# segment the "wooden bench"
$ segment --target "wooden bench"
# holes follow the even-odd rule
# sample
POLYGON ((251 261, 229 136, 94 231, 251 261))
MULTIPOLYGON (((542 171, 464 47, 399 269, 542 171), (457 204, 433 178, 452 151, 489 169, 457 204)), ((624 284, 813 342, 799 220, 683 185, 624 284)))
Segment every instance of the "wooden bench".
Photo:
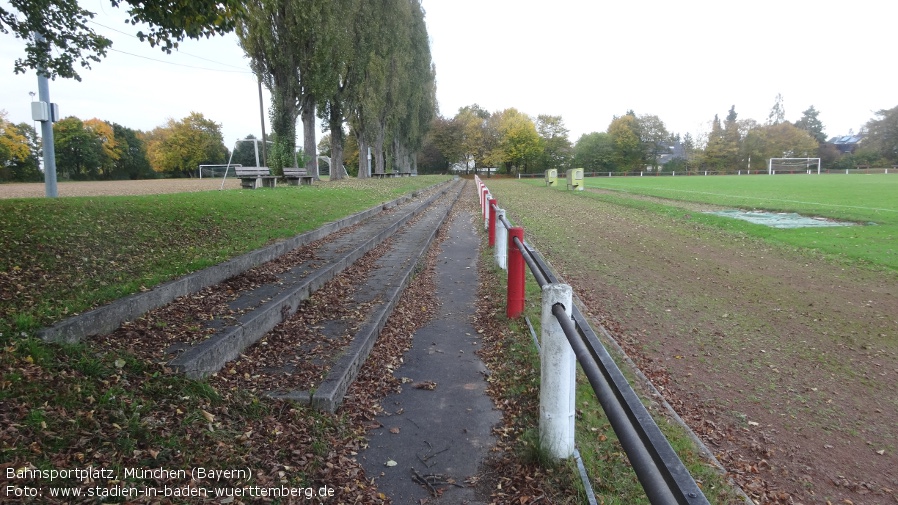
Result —
POLYGON ((245 189, 254 189, 262 187, 276 187, 277 176, 272 176, 268 167, 235 167, 236 177, 241 180, 241 186, 245 189))
POLYGON ((308 174, 307 168, 283 168, 284 176, 289 185, 311 185, 314 179, 314 177, 308 174))

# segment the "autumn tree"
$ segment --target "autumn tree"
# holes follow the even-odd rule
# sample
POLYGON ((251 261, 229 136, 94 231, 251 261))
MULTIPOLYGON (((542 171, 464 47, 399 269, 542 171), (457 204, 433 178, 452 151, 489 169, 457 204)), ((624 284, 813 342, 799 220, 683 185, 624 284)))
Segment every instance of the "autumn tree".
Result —
POLYGON ((57 167, 64 177, 75 179, 98 179, 103 172, 104 154, 101 139, 85 126, 83 121, 71 115, 53 124, 57 167))
POLYGON ((19 130, 15 125, 8 121, 6 110, 0 110, 0 168, 5 168, 16 162, 25 160, 29 154, 29 149, 27 139, 19 130))
POLYGON ((178 177, 192 176, 201 164, 220 164, 227 161, 227 150, 223 142, 220 124, 205 118, 201 113, 191 112, 191 114, 179 121, 170 118, 165 125, 156 128, 147 135, 147 153, 151 167, 158 173, 178 177))
POLYGON ((534 122, 526 115, 513 108, 510 108, 494 114, 492 118, 494 122, 497 135, 497 143, 488 156, 489 163, 494 166, 504 165, 509 173, 513 173, 522 169, 526 172, 529 166, 541 152, 540 138, 537 132, 534 122))
POLYGON ((656 115, 645 114, 637 117, 637 131, 641 145, 641 149, 644 154, 644 164, 649 164, 653 167, 660 169, 658 161, 661 154, 668 151, 668 144, 669 134, 663 121, 656 115))
POLYGON ((84 128, 92 135, 99 144, 101 149, 100 164, 98 171, 103 178, 109 178, 114 168, 115 161, 119 159, 120 155, 119 148, 111 125, 97 118, 93 118, 83 122, 84 128))
POLYGON ((461 161, 465 163, 472 162, 475 172, 478 167, 486 167, 489 163, 487 158, 497 141, 497 135, 493 135, 489 126, 491 114, 475 103, 469 106, 461 107, 454 118, 461 130, 461 148, 463 155, 461 161))
POLYGON ((745 138, 745 154, 755 160, 759 160, 761 166, 765 166, 769 158, 790 157, 814 157, 818 149, 818 144, 815 138, 806 131, 795 126, 788 122, 766 125, 751 130, 745 138))
MULTIPOLYGON (((16 60, 14 66, 15 73, 23 73, 30 69, 42 68, 49 78, 61 77, 81 80, 76 67, 88 68, 106 56, 112 42, 94 31, 89 23, 95 14, 79 6, 77 0, 15 0, 9 7, 0 5, 0 33, 11 33, 26 42, 25 56, 16 60), (34 33, 39 33, 45 38, 43 42, 35 40, 34 33)), ((110 0, 111 6, 126 6, 132 24, 146 23, 151 26, 147 33, 137 32, 137 37, 168 52, 177 47, 179 42, 187 38, 197 39, 231 31, 235 23, 242 15, 242 2, 235 0, 110 0)))
POLYGON ((539 157, 536 168, 542 170, 553 168, 562 169, 569 168, 572 155, 572 145, 568 137, 569 131, 566 127, 561 116, 539 115, 536 122, 536 128, 539 135, 542 152, 539 157))
POLYGON ((643 157, 643 152, 638 129, 638 122, 635 114, 631 111, 622 116, 614 118, 610 124, 607 131, 611 139, 614 155, 615 164, 619 171, 634 171, 642 169, 643 157))

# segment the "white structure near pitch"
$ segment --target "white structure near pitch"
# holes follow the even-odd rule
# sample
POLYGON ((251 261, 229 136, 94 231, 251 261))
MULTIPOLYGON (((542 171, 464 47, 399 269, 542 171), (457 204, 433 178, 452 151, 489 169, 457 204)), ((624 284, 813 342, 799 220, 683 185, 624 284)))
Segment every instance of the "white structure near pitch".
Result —
POLYGON ((812 170, 816 170, 817 175, 821 173, 821 162, 820 158, 770 158, 768 164, 768 174, 773 175, 777 173, 777 171, 793 173, 800 170, 808 174, 813 174, 812 170))
POLYGON ((571 317, 572 309, 572 287, 565 284, 547 284, 542 289, 540 366, 541 370, 539 433, 541 448, 555 459, 566 459, 572 456, 575 448, 575 422, 576 358, 573 350, 560 324, 552 312, 552 307, 557 303, 564 305, 566 317, 571 317))

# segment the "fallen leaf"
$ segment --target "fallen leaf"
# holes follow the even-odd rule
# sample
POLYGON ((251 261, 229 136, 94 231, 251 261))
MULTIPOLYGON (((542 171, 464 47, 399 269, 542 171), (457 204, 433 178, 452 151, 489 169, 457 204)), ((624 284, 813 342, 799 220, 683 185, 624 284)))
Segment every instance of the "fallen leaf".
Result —
POLYGON ((385 466, 389 467, 393 467, 397 465, 397 462, 393 460, 388 460, 385 464, 385 466))
POLYGON ((389 432, 393 434, 399 434, 400 432, 400 428, 398 427, 394 427, 390 429, 389 432))

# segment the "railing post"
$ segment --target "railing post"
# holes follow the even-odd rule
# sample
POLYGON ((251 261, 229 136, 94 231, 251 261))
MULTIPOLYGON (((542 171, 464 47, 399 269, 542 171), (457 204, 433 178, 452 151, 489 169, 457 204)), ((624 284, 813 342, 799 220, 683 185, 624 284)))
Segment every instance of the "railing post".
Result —
POLYGON ((488 227, 488 219, 487 206, 487 202, 489 198, 489 190, 484 186, 482 190, 481 208, 483 221, 485 231, 488 227))
POLYGON ((516 236, 523 244, 524 236, 524 230, 520 227, 512 227, 508 233, 508 273, 507 296, 507 317, 513 319, 518 317, 523 313, 525 298, 525 270, 526 266, 523 255, 514 242, 516 236))
POLYGON ((496 236, 495 238, 496 228, 496 209, 497 203, 496 199, 490 197, 487 204, 488 206, 488 214, 489 218, 488 227, 489 232, 488 235, 488 242, 490 247, 494 247, 496 242, 496 236))
POLYGON ((565 284, 546 284, 542 290, 540 365, 541 369, 539 434, 541 447, 553 457, 559 459, 567 459, 573 454, 575 433, 575 405, 576 357, 561 326, 552 311, 553 306, 560 303, 564 306, 566 317, 570 318, 572 311, 572 288, 565 284))
POLYGON ((507 270, 508 233, 507 229, 503 221, 505 218, 505 209, 497 209, 497 214, 496 219, 497 223, 496 230, 496 244, 495 253, 496 261, 499 267, 504 270, 507 270))

